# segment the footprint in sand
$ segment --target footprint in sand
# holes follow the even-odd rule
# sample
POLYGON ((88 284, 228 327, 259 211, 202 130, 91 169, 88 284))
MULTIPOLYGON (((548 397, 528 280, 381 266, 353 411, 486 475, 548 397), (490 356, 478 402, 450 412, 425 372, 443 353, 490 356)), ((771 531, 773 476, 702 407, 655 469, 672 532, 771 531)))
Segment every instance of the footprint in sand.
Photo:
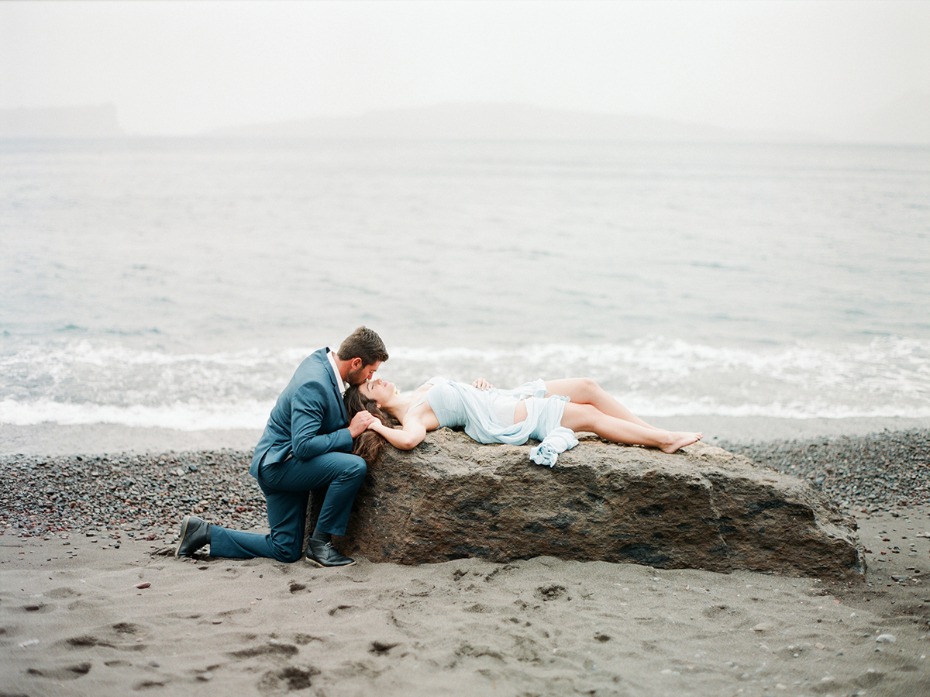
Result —
POLYGON ((142 631, 142 627, 133 623, 123 622, 114 624, 111 628, 118 634, 123 635, 134 635, 138 634, 142 631))
POLYGON ((506 576, 508 572, 518 569, 517 565, 509 564, 504 564, 506 565, 496 567, 489 573, 485 575, 484 579, 487 583, 491 581, 499 574, 504 573, 506 576))
POLYGON ((563 586, 555 584, 538 587, 534 594, 536 598, 545 601, 550 601, 564 598, 566 600, 572 600, 567 594, 567 589, 563 586))
POLYGON ((88 635, 82 635, 70 638, 64 641, 69 647, 76 648, 108 647, 115 648, 113 644, 99 637, 88 635))
POLYGON ((22 607, 22 611, 29 613, 38 613, 42 614, 50 612, 54 610, 55 607, 41 603, 31 603, 22 607))
POLYGON ((26 671, 29 675, 57 680, 71 680, 80 678, 90 672, 92 665, 90 662, 83 662, 78 664, 49 668, 30 668, 26 671))
POLYGON ((62 599, 79 597, 82 594, 68 587, 60 587, 51 590, 45 593, 45 597, 56 599, 62 599))
POLYGON ((488 657, 506 664, 506 657, 500 652, 488 646, 481 645, 475 646, 468 642, 462 642, 454 651, 455 657, 466 658, 477 658, 488 657))
POLYGON ((869 669, 864 673, 853 679, 852 683, 859 687, 868 689, 876 686, 884 680, 885 676, 883 672, 873 669, 869 669))
POLYGON ((511 653, 518 661, 525 663, 540 663, 543 656, 549 653, 540 643, 529 637, 525 636, 515 635, 513 639, 514 644, 511 653))
POLYGON ((294 636, 294 640, 296 644, 301 645, 307 645, 313 642, 318 642, 325 643, 325 640, 323 638, 307 634, 299 633, 294 636))
POLYGON ((719 604, 706 608, 702 612, 703 616, 712 619, 724 615, 730 616, 743 614, 739 611, 724 604, 719 604))
POLYGON ((289 657, 298 654, 298 648, 290 644, 269 642, 258 646, 250 647, 236 651, 229 652, 229 655, 238 658, 250 658, 264 656, 282 656, 289 657))
POLYGON ((311 687, 313 677, 320 674, 319 670, 312 667, 302 668, 295 666, 289 666, 282 669, 265 673, 258 685, 258 689, 265 694, 277 694, 283 691, 291 691, 304 690, 311 687))
POLYGON ((150 680, 146 680, 136 684, 133 689, 139 691, 148 689, 153 688, 160 688, 164 687, 168 683, 165 681, 150 680))
POLYGON ((131 637, 136 637, 145 631, 145 627, 127 622, 121 622, 101 629, 98 633, 81 635, 63 640, 64 644, 70 648, 77 649, 99 647, 105 647, 128 651, 141 651, 146 649, 147 645, 135 640, 130 643, 127 641, 131 637))
POLYGON ((494 609, 486 605, 479 603, 475 603, 463 609, 466 612, 480 614, 489 614, 494 612, 494 609))
POLYGON ((386 655, 394 648, 399 645, 397 642, 390 643, 386 642, 374 641, 370 644, 369 653, 377 655, 386 655))
POLYGON ((354 608, 350 605, 339 605, 334 608, 331 608, 328 612, 329 616, 334 616, 345 611, 354 608))

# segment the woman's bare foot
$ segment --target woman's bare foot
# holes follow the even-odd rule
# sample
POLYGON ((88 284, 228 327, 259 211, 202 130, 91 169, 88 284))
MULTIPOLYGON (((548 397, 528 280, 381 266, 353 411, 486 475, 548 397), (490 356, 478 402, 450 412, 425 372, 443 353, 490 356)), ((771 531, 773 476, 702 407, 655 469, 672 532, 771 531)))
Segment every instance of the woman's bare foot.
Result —
POLYGON ((668 453, 673 453, 682 448, 692 444, 703 438, 703 433, 681 432, 669 432, 670 439, 665 445, 659 446, 662 451, 668 453))

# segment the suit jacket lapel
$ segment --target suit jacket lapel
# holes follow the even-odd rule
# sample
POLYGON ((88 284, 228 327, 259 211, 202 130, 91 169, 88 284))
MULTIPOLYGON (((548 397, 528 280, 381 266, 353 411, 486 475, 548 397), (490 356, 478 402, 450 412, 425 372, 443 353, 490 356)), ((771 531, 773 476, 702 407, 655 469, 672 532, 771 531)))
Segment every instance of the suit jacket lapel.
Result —
POLYGON ((347 412, 338 381, 342 379, 335 374, 327 354, 328 349, 321 349, 322 353, 322 359, 327 373, 330 377, 330 379, 334 393, 334 397, 339 406, 340 411, 343 423, 348 424, 348 417, 347 412))

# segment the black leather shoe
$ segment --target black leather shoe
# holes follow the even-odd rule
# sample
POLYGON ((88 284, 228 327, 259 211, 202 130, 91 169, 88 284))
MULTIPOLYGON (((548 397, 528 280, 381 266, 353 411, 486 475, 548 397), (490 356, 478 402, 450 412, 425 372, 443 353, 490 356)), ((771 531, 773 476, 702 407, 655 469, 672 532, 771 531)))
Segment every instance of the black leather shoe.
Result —
POLYGON ((180 530, 180 538, 178 546, 175 553, 175 557, 190 556, 204 546, 210 543, 210 532, 211 524, 196 516, 185 516, 182 522, 180 530))
POLYGON ((355 565, 356 561, 339 553, 333 546, 331 542, 315 542, 312 538, 309 542, 306 554, 306 561, 314 565, 321 567, 334 567, 355 565))

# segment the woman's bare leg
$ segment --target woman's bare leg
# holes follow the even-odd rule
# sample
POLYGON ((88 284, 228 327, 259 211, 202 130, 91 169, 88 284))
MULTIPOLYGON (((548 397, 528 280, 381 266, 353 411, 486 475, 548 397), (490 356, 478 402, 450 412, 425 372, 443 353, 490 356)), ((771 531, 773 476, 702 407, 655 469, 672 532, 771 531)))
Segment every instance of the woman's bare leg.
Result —
POLYGON ((594 380, 586 378, 570 378, 549 381, 545 382, 548 395, 564 395, 569 397, 574 404, 590 404, 604 414, 656 430, 662 430, 646 422, 634 414, 606 391, 594 380))
POLYGON ((693 432, 676 432, 657 429, 605 414, 591 404, 582 404, 566 403, 561 421, 561 425, 574 431, 588 431, 613 442, 634 445, 640 445, 658 448, 668 453, 672 453, 701 439, 704 434, 693 432))

